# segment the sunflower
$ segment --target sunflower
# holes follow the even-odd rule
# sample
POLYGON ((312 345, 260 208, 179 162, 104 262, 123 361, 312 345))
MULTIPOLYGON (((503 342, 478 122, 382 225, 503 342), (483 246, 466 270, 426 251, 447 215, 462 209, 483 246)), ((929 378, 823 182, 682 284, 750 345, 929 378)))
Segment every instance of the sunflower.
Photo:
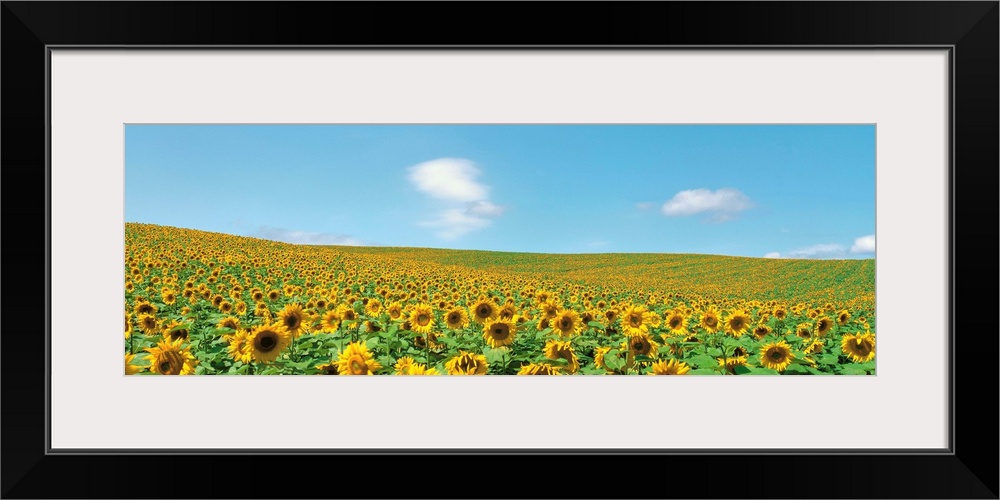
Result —
POLYGON ((380 300, 374 298, 370 298, 365 306, 365 313, 369 316, 376 317, 380 315, 383 310, 383 306, 380 300))
POLYGON ((875 357, 875 336, 869 332, 862 334, 848 334, 843 336, 841 340, 841 349, 843 353, 856 363, 862 363, 870 361, 875 357))
POLYGON ((561 374, 558 367, 546 364, 542 364, 528 363, 530 364, 523 365, 518 372, 517 375, 559 375, 561 374))
POLYGON ((815 331, 816 335, 821 337, 824 336, 832 330, 834 323, 832 319, 826 316, 822 316, 817 319, 815 326, 815 331))
POLYGON ((807 354, 815 354, 822 353, 824 349, 824 344, 822 340, 816 339, 811 339, 813 340, 804 343, 803 346, 802 351, 807 354))
POLYGON ((547 318, 543 317, 538 321, 536 329, 540 331, 550 328, 551 324, 550 320, 547 318))
POLYGON ((700 323, 701 327, 711 333, 715 333, 719 330, 720 322, 719 313, 715 306, 711 306, 706 310, 701 313, 700 323))
POLYGON ((517 317, 517 311, 516 307, 512 304, 505 304, 501 306, 498 312, 498 317, 501 319, 513 320, 516 315, 517 317))
POLYGON ((340 318, 336 309, 330 309, 324 313, 321 322, 321 331, 328 333, 335 333, 340 325, 340 318))
POLYGON ((580 317, 579 313, 572 309, 563 309, 551 320, 550 324, 556 333, 561 337, 570 337, 578 334, 582 331, 584 324, 580 317))
POLYGON ((498 307, 488 300, 482 299, 475 303, 470 310, 474 320, 479 323, 483 323, 487 320, 494 319, 498 316, 498 307))
POLYGON ((489 320, 485 323, 483 337, 487 344, 494 348, 510 345, 514 340, 516 333, 516 323, 511 320, 497 319, 495 320, 489 320))
POLYGON ((459 329, 467 327, 469 324, 469 319, 465 309, 461 307, 454 307, 445 314, 445 322, 448 328, 455 329, 459 329))
POLYGON ((428 368, 425 364, 415 363, 408 367, 406 375, 440 375, 436 368, 428 368))
POLYGON ((719 358, 717 359, 719 366, 724 366, 729 373, 735 374, 735 366, 747 365, 748 357, 748 351, 742 347, 736 347, 731 356, 724 358, 719 358))
POLYGON ((233 330, 234 332, 240 330, 240 322, 239 318, 231 316, 227 316, 220 320, 217 324, 217 328, 227 328, 233 330))
POLYGON ((413 358, 409 356, 404 356, 399 358, 393 367, 397 374, 407 374, 410 367, 416 363, 413 358))
POLYGON ((579 368, 579 363, 570 342, 561 342, 553 340, 549 340, 544 347, 544 353, 547 358, 552 360, 563 359, 568 362, 566 369, 570 373, 575 373, 579 368))
POLYGON ((267 294, 267 299, 272 302, 278 300, 281 296, 281 292, 278 290, 270 290, 267 294))
POLYGON ((341 325, 347 329, 351 329, 357 326, 357 314, 351 306, 343 304, 336 309, 338 318, 340 318, 341 325))
POLYGON ((687 332, 686 325, 687 319, 684 314, 677 310, 669 312, 666 318, 666 324, 672 335, 685 335, 687 332))
POLYGON ((159 327, 156 317, 148 314, 143 314, 138 317, 138 323, 141 329, 145 335, 152 335, 156 333, 159 327))
POLYGON ((646 333, 640 335, 628 336, 622 347, 628 349, 632 356, 636 356, 640 355, 650 357, 655 357, 658 352, 659 344, 652 340, 652 338, 646 333))
POLYGON ((614 323, 618 320, 619 316, 618 312, 613 309, 608 309, 602 314, 607 321, 607 328, 612 329, 614 328, 614 323))
POLYGON ((488 369, 488 364, 485 356, 462 350, 460 350, 458 355, 447 361, 446 368, 449 375, 482 375, 487 373, 488 369))
POLYGON ((399 321, 403 319, 403 310, 402 306, 400 302, 396 301, 391 303, 386 307, 386 311, 392 321, 399 321))
POLYGON ((299 303, 293 303, 285 306, 278 314, 279 322, 286 328, 293 338, 297 338, 300 334, 304 333, 304 324, 306 321, 306 314, 302 307, 299 303))
POLYGON ((151 363, 149 367, 151 372, 164 375, 186 375, 193 374, 197 362, 194 357, 187 348, 181 348, 182 339, 171 341, 163 339, 154 347, 144 349, 150 353, 150 359, 151 363))
POLYGON ((546 318, 552 320, 558 315, 561 308, 560 305, 557 301, 550 299, 539 304, 539 312, 546 318))
POLYGON ((132 354, 125 354, 125 374, 129 375, 137 373, 144 371, 145 367, 132 364, 135 356, 132 354))
POLYGON ((759 340, 762 339, 768 335, 771 334, 772 330, 767 324, 760 323, 756 326, 755 326, 752 332, 755 337, 759 340))
POLYGON ((369 352, 365 343, 361 342, 351 342, 338 356, 337 362, 338 370, 341 375, 373 375, 375 370, 382 368, 380 363, 373 358, 372 353, 369 352))
POLYGON ((622 328, 625 335, 632 336, 644 335, 648 330, 650 312, 643 306, 639 305, 630 305, 623 308, 621 319, 622 328))
POLYGON ((172 305, 176 302, 177 298, 176 292, 169 290, 164 290, 161 294, 161 298, 164 304, 168 305, 172 305))
POLYGON ((339 370, 337 365, 334 361, 329 363, 321 364, 314 367, 321 372, 318 374, 327 375, 339 375, 339 370))
POLYGON ((837 321, 840 326, 846 325, 851 319, 851 315, 849 311, 845 309, 839 312, 837 317, 837 321))
POLYGON ((150 303, 144 299, 140 299, 136 301, 134 308, 134 312, 137 316, 146 315, 155 315, 158 309, 156 306, 150 303))
POLYGON ((125 339, 130 339, 132 330, 133 330, 132 321, 131 315, 125 313, 125 339))
POLYGON ((732 311, 725 321, 725 328, 726 332, 738 338, 742 336, 747 331, 750 320, 749 313, 743 309, 737 309, 739 310, 732 311))
POLYGON ((806 323, 800 323, 795 330, 795 334, 799 337, 803 339, 808 339, 812 338, 813 325, 806 323))
POLYGON ((172 319, 168 324, 163 327, 163 337, 172 341, 179 340, 187 341, 189 334, 189 325, 183 324, 172 319))
POLYGON ((782 320, 787 316, 787 309, 783 306, 778 306, 773 309, 772 313, 775 318, 782 320))
POLYGON ((662 360, 652 363, 652 369, 647 375, 681 375, 686 374, 690 371, 690 367, 686 363, 673 359, 668 360, 662 360))
POLYGON ((227 349, 228 353, 233 360, 248 364, 252 359, 253 355, 248 332, 244 330, 239 330, 229 337, 229 345, 227 349))
POLYGON ((262 326, 258 327, 251 332, 249 336, 249 341, 252 357, 255 361, 265 363, 270 363, 277 359, 281 352, 291 344, 293 339, 292 335, 282 322, 277 322, 269 326, 262 326))
POLYGON ((434 325, 434 320, 433 309, 430 305, 420 304, 413 307, 409 314, 409 320, 412 331, 419 333, 429 333, 432 329, 434 325))
POLYGON ((791 351, 791 346, 784 340, 767 344, 762 347, 760 353, 760 362, 764 367, 774 369, 780 372, 785 370, 791 363, 795 356, 791 351))
POLYGON ((609 373, 613 373, 613 370, 610 370, 605 363, 605 357, 611 349, 611 347, 599 347, 595 349, 594 358, 594 363, 596 367, 605 369, 609 373))

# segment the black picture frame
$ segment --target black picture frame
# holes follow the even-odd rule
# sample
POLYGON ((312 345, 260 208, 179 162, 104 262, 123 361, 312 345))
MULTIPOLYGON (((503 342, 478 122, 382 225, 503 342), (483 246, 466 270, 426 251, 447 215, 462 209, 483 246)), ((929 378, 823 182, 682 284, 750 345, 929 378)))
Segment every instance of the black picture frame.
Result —
MULTIPOLYGON (((3 2, 0 15, 2 80, 2 159, 7 194, 3 222, 9 236, 1 251, 11 273, 3 295, 6 333, 2 351, 2 496, 6 498, 369 497, 467 497, 960 498, 998 498, 996 356, 998 349, 993 251, 997 246, 998 100, 998 31, 999 2, 676 2, 556 3, 544 9, 537 3, 113 2, 3 2), (950 219, 952 392, 951 445, 947 453, 835 454, 831 453, 631 455, 461 453, 457 454, 284 455, 167 453, 74 455, 48 453, 46 365, 50 244, 48 229, 48 53, 52 47, 289 47, 316 46, 512 48, 573 47, 606 48, 722 47, 857 48, 949 47, 952 77, 952 147, 950 219), (540 478, 530 490, 523 484, 529 474, 540 478)), ((748 417, 736 433, 774 431, 748 417)), ((845 432, 859 432, 853 412, 844 420, 845 432)), ((161 424, 142 418, 131 422, 155 430, 161 424)))

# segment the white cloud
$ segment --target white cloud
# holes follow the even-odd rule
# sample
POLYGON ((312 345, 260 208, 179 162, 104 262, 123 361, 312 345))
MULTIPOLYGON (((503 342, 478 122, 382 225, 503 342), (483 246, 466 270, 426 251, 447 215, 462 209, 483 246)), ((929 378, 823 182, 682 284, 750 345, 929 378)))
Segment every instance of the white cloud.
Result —
POLYGON ((336 245, 359 246, 364 243, 350 236, 331 233, 313 232, 302 231, 262 226, 255 232, 251 236, 263 239, 294 244, 313 245, 336 245))
POLYGON ((765 258, 769 258, 773 259, 782 258, 781 257, 780 253, 776 252, 770 252, 762 256, 765 258))
POLYGON ((490 219, 469 214, 460 209, 451 209, 440 213, 438 217, 434 220, 421 222, 420 225, 426 227, 438 228, 436 235, 444 239, 453 240, 471 231, 487 228, 493 223, 490 219))
POLYGON ((636 204, 636 208, 637 208, 644 211, 649 210, 655 207, 655 203, 649 202, 640 202, 636 204))
POLYGON ((876 249, 876 240, 875 235, 868 235, 855 239, 854 243, 850 250, 851 253, 874 253, 876 249))
POLYGON ((462 202, 474 202, 488 199, 489 187, 479 183, 473 180, 481 174, 480 168, 473 162, 469 160, 456 158, 440 158, 415 165, 409 168, 409 179, 414 183, 418 190, 439 199, 462 202))
POLYGON ((434 198, 445 201, 447 208, 436 215, 434 219, 422 221, 419 225, 438 229, 435 234, 444 239, 453 240, 469 232, 486 228, 505 213, 506 207, 495 204, 489 200, 490 187, 475 180, 483 171, 471 160, 456 158, 440 158, 409 167, 409 178, 417 190, 434 198))
POLYGON ((499 206, 485 200, 481 200, 479 201, 469 202, 465 211, 466 215, 494 218, 501 216, 505 211, 505 207, 499 206))
POLYGON ((704 189, 685 190, 677 193, 660 208, 664 215, 672 217, 683 216, 689 216, 703 213, 712 215, 709 220, 716 222, 722 222, 733 219, 737 213, 752 207, 752 202, 748 197, 737 189, 727 188, 722 188, 715 191, 704 189))

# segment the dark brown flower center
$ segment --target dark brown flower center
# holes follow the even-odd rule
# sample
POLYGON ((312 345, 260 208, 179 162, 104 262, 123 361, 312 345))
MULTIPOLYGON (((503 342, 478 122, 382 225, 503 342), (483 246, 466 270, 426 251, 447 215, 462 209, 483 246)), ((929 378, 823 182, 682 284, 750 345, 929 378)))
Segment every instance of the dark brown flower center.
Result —
POLYGON ((495 324, 492 329, 492 337, 497 340, 502 340, 506 339, 509 335, 510 331, 508 325, 504 324, 495 324))
POLYGON ((422 313, 417 316, 416 320, 418 325, 422 326, 426 326, 429 323, 430 319, 428 315, 422 313))
POLYGON ((265 332, 259 335, 256 344, 258 350, 265 353, 269 352, 275 348, 277 344, 276 334, 272 332, 265 332))
POLYGON ((782 360, 784 356, 782 352, 778 350, 774 349, 769 353, 769 357, 774 361, 778 361, 782 360))

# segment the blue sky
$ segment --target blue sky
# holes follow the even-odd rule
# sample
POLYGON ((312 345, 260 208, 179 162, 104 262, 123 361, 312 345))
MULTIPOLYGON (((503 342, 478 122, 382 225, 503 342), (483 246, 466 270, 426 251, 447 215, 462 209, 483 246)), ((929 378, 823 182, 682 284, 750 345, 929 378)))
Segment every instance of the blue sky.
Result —
POLYGON ((125 132, 125 221, 166 225, 306 244, 351 244, 558 253, 655 252, 798 258, 873 258, 875 226, 875 127, 871 125, 324 125, 127 125, 125 132))

